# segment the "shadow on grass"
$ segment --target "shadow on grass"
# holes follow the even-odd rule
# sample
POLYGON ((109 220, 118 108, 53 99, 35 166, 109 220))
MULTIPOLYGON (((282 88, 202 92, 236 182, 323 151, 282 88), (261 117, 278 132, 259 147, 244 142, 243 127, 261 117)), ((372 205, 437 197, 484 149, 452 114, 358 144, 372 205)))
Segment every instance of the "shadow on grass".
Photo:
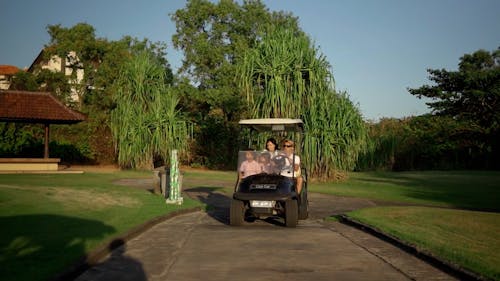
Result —
MULTIPOLYGON (((0 275, 3 280, 45 280, 65 271, 69 267, 73 265, 86 254, 86 246, 89 242, 96 241, 114 232, 114 228, 98 221, 71 217, 46 214, 48 215, 24 215, 4 217, 0 217, 0 225, 2 229, 0 233, 0 275)), ((66 280, 77 276, 65 276, 66 280)))
POLYGON ((355 180, 363 183, 380 185, 380 188, 392 189, 391 192, 398 193, 402 196, 412 199, 416 199, 424 204, 427 202, 438 205, 471 210, 495 212, 500 211, 500 173, 496 172, 473 171, 449 172, 434 171, 432 172, 407 172, 377 173, 357 176, 355 180))

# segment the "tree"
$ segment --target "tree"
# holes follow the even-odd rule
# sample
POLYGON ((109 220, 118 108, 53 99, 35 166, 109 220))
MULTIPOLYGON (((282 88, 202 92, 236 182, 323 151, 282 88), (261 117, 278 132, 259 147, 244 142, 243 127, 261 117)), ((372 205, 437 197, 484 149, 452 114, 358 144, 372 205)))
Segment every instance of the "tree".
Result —
POLYGON ((184 51, 184 58, 180 73, 188 77, 198 88, 203 99, 199 101, 199 108, 205 112, 204 117, 208 114, 210 110, 221 111, 225 120, 230 121, 239 119, 239 114, 242 106, 237 88, 237 82, 234 78, 235 68, 244 52, 255 45, 256 40, 260 37, 264 27, 269 24, 290 26, 298 30, 297 19, 287 14, 269 12, 260 1, 244 1, 241 6, 237 2, 230 0, 224 0, 216 3, 206 0, 191 0, 187 2, 186 7, 175 12, 171 19, 176 23, 176 33, 172 39, 175 47, 184 51))
POLYGON ((172 72, 165 58, 165 44, 161 43, 152 43, 146 39, 140 40, 125 35, 121 40, 115 41, 110 41, 104 38, 96 38, 94 26, 84 23, 79 23, 70 28, 61 27, 61 25, 49 25, 47 29, 51 39, 50 43, 46 46, 45 50, 46 60, 55 55, 63 58, 67 58, 69 64, 66 66, 73 69, 70 79, 74 79, 79 68, 84 68, 84 77, 81 85, 71 85, 77 87, 80 100, 80 109, 86 111, 86 107, 96 107, 101 110, 108 110, 113 106, 111 101, 113 93, 112 84, 116 78, 122 65, 132 56, 144 51, 150 52, 163 66, 168 78, 169 83, 172 81, 172 72))
POLYGON ((147 52, 143 52, 131 58, 122 68, 114 86, 117 91, 114 97, 116 106, 111 115, 111 127, 118 154, 118 162, 121 167, 149 169, 154 168, 154 162, 157 157, 161 158, 162 162, 168 162, 171 149, 178 149, 181 153, 187 151, 188 127, 177 109, 178 99, 167 83, 167 77, 162 64, 147 52))
POLYGON ((429 69, 430 76, 429 79, 437 84, 432 86, 426 85, 416 89, 409 89, 410 94, 420 97, 426 97, 434 100, 426 104, 438 115, 445 115, 464 120, 473 120, 479 125, 485 128, 497 128, 500 124, 500 48, 491 53, 484 50, 480 50, 473 53, 464 55, 460 60, 458 71, 453 71, 429 69))
MULTIPOLYGON (((128 60, 142 52, 148 52, 162 67, 168 84, 173 82, 173 75, 165 56, 165 43, 153 43, 146 39, 140 40, 127 36, 117 41, 110 41, 104 38, 96 38, 94 26, 84 23, 79 23, 69 28, 58 25, 49 25, 47 29, 51 39, 45 48, 46 60, 55 55, 65 59, 69 56, 69 66, 75 70, 79 68, 84 68, 84 76, 81 84, 72 86, 78 88, 79 102, 76 106, 89 117, 87 121, 73 126, 81 133, 79 142, 90 148, 97 162, 111 162, 115 160, 112 138, 110 128, 110 114, 115 106, 114 97, 116 90, 113 83, 118 77, 121 68, 128 60), (71 56, 73 51, 77 58, 71 56)), ((71 132, 62 132, 61 137, 65 138, 64 134, 71 134, 71 132)), ((54 129, 53 135, 57 138, 58 132, 54 129)))
POLYGON ((193 148, 198 156, 195 160, 200 164, 215 168, 233 168, 234 144, 230 139, 235 135, 237 127, 236 121, 247 112, 246 105, 240 96, 238 89, 238 82, 235 78, 236 69, 246 50, 255 46, 267 25, 283 25, 299 31, 297 19, 288 14, 280 12, 270 12, 260 0, 254 0, 239 2, 231 0, 223 0, 216 3, 208 0, 189 0, 184 8, 176 11, 171 17, 176 25, 176 32, 172 39, 174 47, 184 52, 184 58, 183 63, 179 71, 182 83, 175 85, 182 90, 181 106, 189 109, 191 120, 196 124, 195 131, 197 142, 193 148), (228 136, 228 140, 220 136, 228 136))
POLYGON ((262 39, 255 48, 247 52, 239 69, 240 88, 249 105, 251 117, 258 118, 274 117, 279 118, 304 118, 306 133, 304 141, 303 157, 311 175, 322 179, 338 177, 340 172, 354 169, 358 155, 364 148, 366 136, 366 129, 358 108, 354 106, 345 93, 337 93, 334 89, 330 66, 325 57, 319 54, 318 50, 312 46, 310 40, 304 33, 286 28, 270 26, 267 33, 263 35, 262 39))
MULTIPOLYGON (((416 89, 409 89, 409 93, 420 98, 424 96, 433 100, 426 104, 432 109, 434 114, 442 116, 447 116, 468 125, 461 129, 468 133, 462 134, 471 136, 482 141, 476 148, 483 154, 490 154, 492 159, 497 159, 500 153, 500 47, 496 51, 490 52, 481 49, 471 54, 465 54, 460 60, 458 71, 437 70, 429 69, 430 75, 429 79, 436 84, 432 86, 426 85, 416 89)), ((493 165, 500 166, 497 160, 493 165)))
POLYGON ((19 71, 13 76, 10 87, 11 90, 33 91, 37 91, 39 88, 39 84, 37 80, 36 76, 29 72, 23 71, 19 71))

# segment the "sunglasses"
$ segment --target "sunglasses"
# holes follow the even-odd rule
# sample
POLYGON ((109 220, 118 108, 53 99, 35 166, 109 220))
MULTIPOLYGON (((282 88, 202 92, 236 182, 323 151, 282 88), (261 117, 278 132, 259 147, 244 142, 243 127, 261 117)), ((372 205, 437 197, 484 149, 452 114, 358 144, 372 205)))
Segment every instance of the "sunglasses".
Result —
POLYGON ((285 147, 293 147, 293 145, 285 145, 287 144, 283 145, 285 147))

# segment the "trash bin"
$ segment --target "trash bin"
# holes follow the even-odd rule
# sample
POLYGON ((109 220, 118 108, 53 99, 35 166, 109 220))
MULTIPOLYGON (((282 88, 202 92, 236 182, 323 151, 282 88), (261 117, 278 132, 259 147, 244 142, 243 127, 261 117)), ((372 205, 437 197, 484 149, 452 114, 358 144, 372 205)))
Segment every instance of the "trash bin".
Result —
POLYGON ((169 190, 169 180, 170 170, 169 168, 165 166, 160 166, 162 167, 158 167, 153 170, 154 186, 155 193, 161 194, 166 198, 168 198, 169 190))

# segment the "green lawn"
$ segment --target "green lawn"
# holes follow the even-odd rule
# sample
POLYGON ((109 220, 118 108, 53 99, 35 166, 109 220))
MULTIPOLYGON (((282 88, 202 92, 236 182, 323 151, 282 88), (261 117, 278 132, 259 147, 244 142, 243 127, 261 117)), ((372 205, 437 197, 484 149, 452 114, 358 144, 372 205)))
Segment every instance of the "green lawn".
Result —
POLYGON ((500 172, 482 171, 421 171, 417 172, 382 172, 360 173, 351 173, 348 180, 336 183, 310 183, 309 191, 343 196, 367 198, 376 200, 403 203, 479 210, 500 211, 500 172))
POLYGON ((481 275, 496 280, 500 280, 500 213, 493 213, 426 207, 378 207, 359 210, 349 213, 348 216, 364 223, 371 225, 384 232, 415 246, 420 250, 429 253, 481 275))
POLYGON ((392 173, 386 172, 352 173, 347 181, 335 183, 311 183, 309 191, 319 192, 341 196, 368 198, 383 203, 401 203, 409 205, 405 207, 381 207, 365 209, 349 213, 347 215, 383 231, 436 256, 494 280, 500 280, 500 192, 500 172, 484 171, 428 171, 424 172, 408 172, 392 173), (411 205, 424 205, 429 207, 416 207, 411 205))
POLYGON ((152 218, 157 217, 182 208, 188 208, 202 205, 185 197, 183 206, 166 205, 164 199, 145 190, 115 185, 111 182, 121 178, 138 178, 151 177, 153 173, 130 172, 101 173, 42 175, 27 174, 7 175, 0 175, 0 224, 2 229, 0 233, 0 280, 44 280, 63 270, 70 264, 99 245, 152 218))

